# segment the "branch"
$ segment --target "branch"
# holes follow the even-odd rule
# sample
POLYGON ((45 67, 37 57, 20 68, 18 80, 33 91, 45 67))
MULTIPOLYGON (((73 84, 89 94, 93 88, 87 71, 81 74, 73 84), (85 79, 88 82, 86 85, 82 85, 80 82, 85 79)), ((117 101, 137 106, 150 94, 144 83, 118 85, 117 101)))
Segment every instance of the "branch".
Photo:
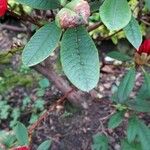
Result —
MULTIPOLYGON (((68 83, 68 81, 55 72, 52 66, 45 66, 45 67, 39 64, 39 65, 34 66, 33 69, 34 69, 38 72, 46 77, 51 81, 53 82, 53 83, 56 87, 57 88, 63 93, 67 93, 67 92, 72 90, 72 86, 68 83)), ((87 94, 78 90, 75 90, 67 96, 68 100, 72 103, 79 107, 87 108, 88 107, 86 103, 88 98, 89 98, 90 100, 91 96, 90 98, 89 94, 87 99, 87 94)))
POLYGON ((2 31, 3 29, 12 30, 18 32, 27 32, 27 29, 14 26, 3 24, 5 25, 1 25, 0 28, 2 31))
POLYGON ((58 100, 52 105, 51 105, 47 111, 42 115, 40 117, 32 126, 30 126, 28 130, 30 136, 32 134, 35 129, 39 126, 42 121, 48 117, 49 113, 56 110, 60 110, 61 107, 62 109, 64 105, 67 99, 66 99, 71 92, 73 92, 73 88, 72 90, 68 91, 65 95, 58 100))
POLYGON ((7 13, 8 11, 10 15, 20 20, 27 21, 39 27, 43 26, 38 22, 38 21, 27 15, 22 14, 20 15, 19 15, 11 10, 7 10, 7 13))
POLYGON ((150 26, 150 23, 147 21, 143 19, 141 19, 139 20, 145 24, 145 25, 150 26))
POLYGON ((123 30, 121 29, 113 33, 112 34, 105 37, 101 37, 99 36, 95 39, 101 41, 110 39, 110 38, 119 33, 123 30))
POLYGON ((101 23, 103 22, 98 22, 88 27, 87 28, 88 32, 90 32, 94 30, 104 24, 101 23))

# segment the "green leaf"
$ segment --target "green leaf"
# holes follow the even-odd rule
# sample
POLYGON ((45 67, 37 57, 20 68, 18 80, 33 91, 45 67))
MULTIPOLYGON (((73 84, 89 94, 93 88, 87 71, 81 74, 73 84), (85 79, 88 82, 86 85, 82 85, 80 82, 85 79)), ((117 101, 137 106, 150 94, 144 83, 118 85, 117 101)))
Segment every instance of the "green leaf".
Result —
POLYGON ((132 15, 132 17, 129 23, 128 24, 124 29, 125 34, 130 43, 137 49, 138 49, 142 42, 142 35, 139 24, 138 23, 134 17, 132 15))
POLYGON ((130 144, 127 140, 123 140, 121 143, 121 150, 142 150, 142 148, 140 144, 140 143, 135 142, 131 143, 130 144))
POLYGON ((122 61, 128 61, 132 59, 132 58, 125 54, 121 52, 117 51, 114 51, 107 53, 107 57, 108 56, 117 60, 122 61))
POLYGON ((44 96, 45 92, 45 89, 41 88, 39 88, 36 93, 37 96, 40 97, 44 96))
POLYGON ((34 104, 34 107, 37 109, 42 110, 40 111, 44 110, 44 106, 45 102, 43 99, 39 98, 38 100, 37 98, 34 104))
POLYGON ((150 0, 145 0, 146 7, 150 10, 150 0))
POLYGON ((25 108, 31 101, 30 97, 28 96, 27 96, 22 100, 23 104, 23 108, 25 108))
POLYGON ((62 7, 63 5, 63 7, 67 4, 68 0, 59 0, 59 1, 61 5, 62 7))
POLYGON ((46 78, 42 79, 39 81, 40 88, 41 87, 43 89, 48 88, 50 85, 50 83, 48 79, 46 78))
POLYGON ((7 119, 9 114, 10 109, 11 109, 10 105, 3 105, 3 106, 0 110, 0 119, 7 119))
POLYGON ((8 149, 9 148, 12 147, 14 143, 16 140, 16 136, 10 132, 8 132, 4 130, 0 131, 0 138, 1 144, 5 145, 8 149))
POLYGON ((33 112, 30 118, 29 123, 32 124, 34 123, 38 120, 39 116, 38 114, 35 114, 33 112))
POLYGON ((124 118, 124 112, 118 112, 114 114, 113 114, 109 120, 108 124, 108 128, 114 128, 118 127, 123 120, 124 118))
POLYGON ((126 100, 127 102, 127 99, 131 92, 134 86, 135 78, 136 73, 134 68, 131 68, 121 81, 121 82, 116 93, 115 94, 114 98, 116 102, 121 103, 125 103, 126 100))
POLYGON ((127 103, 127 105, 133 109, 134 110, 141 112, 150 112, 150 99, 149 101, 150 95, 150 76, 149 74, 145 72, 144 75, 144 82, 138 93, 136 98, 133 100, 129 100, 127 103))
POLYGON ((132 109, 139 112, 150 112, 150 101, 148 101, 141 99, 135 98, 137 99, 132 100, 128 100, 126 104, 132 109))
POLYGON ((143 100, 149 100, 150 96, 150 75, 149 74, 145 72, 144 75, 144 82, 137 95, 137 98, 143 100))
POLYGON ((104 0, 96 0, 89 3, 90 4, 91 12, 95 12, 99 10, 100 7, 104 0))
POLYGON ((17 124, 15 128, 14 127, 14 132, 19 143, 19 145, 28 145, 29 143, 28 137, 28 133, 27 129, 22 123, 18 122, 17 123, 17 124))
POLYGON ((104 135, 97 134, 93 136, 93 141, 92 150, 108 150, 108 138, 104 135))
POLYGON ((134 141, 138 132, 138 122, 136 116, 135 116, 131 118, 130 118, 128 122, 127 135, 128 140, 130 143, 134 141))
POLYGON ((15 120, 16 120, 20 117, 21 113, 20 115, 21 111, 19 107, 18 109, 17 107, 13 109, 11 113, 11 117, 15 120))
POLYGON ((61 61, 64 72, 71 82, 78 88, 84 91, 89 91, 94 88, 97 84, 99 80, 99 70, 100 68, 99 63, 99 59, 97 50, 94 43, 87 32, 84 27, 79 27, 75 28, 69 29, 64 33, 62 40, 61 45, 61 61))
POLYGON ((44 10, 55 9, 59 7, 60 7, 60 5, 59 0, 15 0, 18 2, 22 4, 28 5, 29 6, 33 8, 40 9, 44 10))
POLYGON ((40 145, 37 149, 38 150, 50 150, 50 145, 51 147, 52 141, 51 140, 47 140, 42 143, 40 145))
POLYGON ((6 136, 3 142, 3 144, 10 148, 10 146, 11 148, 16 140, 16 136, 12 134, 10 134, 6 136))
POLYGON ((56 48, 58 46, 61 34, 61 29, 57 27, 55 23, 53 22, 49 24, 47 24, 38 30, 32 37, 25 47, 23 51, 22 58, 23 63, 28 66, 33 66, 41 62, 46 59, 46 58, 50 56, 50 55, 56 48))
POLYGON ((113 30, 118 30, 124 28, 129 22, 131 18, 131 11, 127 2, 127 0, 105 0, 101 7, 100 8, 100 16, 102 21, 106 26, 108 29, 113 30))
POLYGON ((139 125, 138 123, 139 127, 138 133, 139 139, 143 148, 143 150, 150 150, 150 144, 149 146, 150 142, 149 144, 150 140, 150 130, 143 122, 139 120, 139 125))

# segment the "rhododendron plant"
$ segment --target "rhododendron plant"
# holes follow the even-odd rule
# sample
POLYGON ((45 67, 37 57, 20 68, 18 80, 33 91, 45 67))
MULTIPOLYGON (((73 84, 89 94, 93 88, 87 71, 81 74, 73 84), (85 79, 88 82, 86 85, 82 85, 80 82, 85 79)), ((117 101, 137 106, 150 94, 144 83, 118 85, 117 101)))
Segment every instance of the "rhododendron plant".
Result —
MULTIPOLYGON (((24 32, 32 36, 29 41, 24 46, 24 39, 20 48, 14 48, 4 53, 0 53, 0 63, 2 58, 10 60, 13 54, 22 52, 22 64, 26 67, 30 67, 46 77, 64 96, 57 101, 48 108, 49 103, 42 105, 45 109, 43 114, 36 111, 31 111, 42 115, 31 127, 27 128, 19 122, 14 129, 14 143, 8 146, 16 150, 27 150, 32 149, 24 145, 30 145, 34 143, 33 133, 35 130, 46 117, 49 117, 50 112, 61 110, 67 100, 76 105, 83 108, 96 108, 95 101, 91 100, 101 99, 96 103, 102 105, 103 99, 107 101, 110 109, 110 114, 102 119, 102 123, 107 124, 107 118, 112 114, 108 122, 108 128, 117 128, 125 119, 125 128, 127 125, 127 131, 120 136, 127 135, 119 143, 122 143, 118 149, 124 150, 129 149, 150 150, 150 131, 148 126, 143 122, 149 120, 142 117, 144 113, 150 113, 150 73, 146 66, 150 66, 150 39, 144 40, 143 44, 141 39, 148 37, 146 29, 149 24, 149 13, 144 6, 144 0, 140 1, 136 0, 13 0, 9 5, 8 17, 4 18, 3 22, 13 16, 12 20, 15 18, 16 23, 8 24, 12 21, 7 21, 8 25, 3 27, 24 32), (117 67, 113 67, 115 60, 123 61, 117 67), (114 59, 107 64, 106 55, 114 59), (24 5, 31 7, 30 11, 25 11, 24 5), (126 45, 126 41, 119 38, 125 38, 130 42, 126 45), (113 73, 113 68, 117 69, 117 75, 113 73), (105 95, 104 89, 111 90, 105 95), (14 24, 20 27, 11 28, 14 24), (134 87, 141 84, 141 87, 137 88, 134 87), (124 74, 123 78, 120 80, 121 75, 124 74), (138 76, 140 79, 136 85, 138 76), (111 82, 106 86, 109 81, 111 82), (136 49, 136 51, 130 51, 136 49), (108 74, 103 74, 103 72, 108 74)), ((7 10, 7 0, 0 0, 0 16, 4 16, 7 10)), ((48 141, 40 146, 40 149, 45 150, 45 145, 51 147, 51 142, 48 141)), ((101 138, 103 140, 97 140, 95 145, 100 149, 99 143, 106 141, 101 138)), ((46 97, 42 90, 36 92, 44 98, 46 97)), ((20 120, 27 124, 27 119, 20 117, 20 120)), ((106 130, 106 135, 110 135, 109 131, 113 132, 113 130, 106 130)), ((109 142, 104 144, 107 147, 109 142)), ((79 149, 83 149, 79 144, 79 149)), ((147 3, 149 0, 145 0, 147 3)), ((99 131, 94 129, 93 131, 99 131)), ((90 149, 88 146, 86 149, 90 149)), ((108 148, 102 148, 107 150, 108 148)))

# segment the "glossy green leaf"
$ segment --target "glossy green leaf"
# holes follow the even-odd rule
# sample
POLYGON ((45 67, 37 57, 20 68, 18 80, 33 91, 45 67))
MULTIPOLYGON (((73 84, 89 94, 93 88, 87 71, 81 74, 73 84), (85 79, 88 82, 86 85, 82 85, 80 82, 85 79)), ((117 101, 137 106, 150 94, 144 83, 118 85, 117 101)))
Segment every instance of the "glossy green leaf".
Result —
POLYGON ((90 4, 91 12, 94 12, 98 11, 104 0, 96 0, 89 3, 90 4))
POLYGON ((114 114, 113 114, 109 120, 108 124, 108 128, 114 128, 118 127, 123 120, 124 118, 124 112, 118 112, 114 114))
POLYGON ((131 108, 136 111, 143 112, 150 112, 150 76, 149 74, 145 72, 144 75, 144 82, 142 86, 138 92, 137 97, 133 100, 129 100, 127 103, 127 105, 131 108))
POLYGON ((40 88, 44 89, 49 87, 50 85, 50 83, 48 79, 46 78, 42 79, 39 81, 40 88))
POLYGON ((121 150, 143 150, 140 143, 136 142, 130 143, 126 140, 123 140, 121 143, 121 150))
POLYGON ((146 7, 150 10, 150 0, 145 0, 146 7))
POLYGON ((145 72, 144 75, 144 82, 142 86, 138 92, 137 97, 137 99, 145 100, 149 100, 150 98, 150 75, 149 74, 145 72))
POLYGON ((97 134, 93 136, 93 139, 92 150, 108 150, 108 138, 104 135, 97 134))
POLYGON ((41 28, 34 34, 30 40, 26 45, 23 51, 22 58, 23 63, 28 66, 33 66, 41 62, 46 59, 46 58, 50 56, 50 55, 56 48, 58 46, 61 34, 61 29, 57 27, 55 23, 53 22, 49 24, 47 24, 41 28))
POLYGON ((16 136, 15 135, 4 130, 3 130, 1 131, 0 132, 0 138, 1 144, 5 145, 8 149, 9 148, 12 147, 14 143, 16 140, 16 136))
POLYGON ((28 145, 29 143, 28 137, 28 133, 27 128, 21 123, 19 121, 14 129, 14 132, 19 143, 19 145, 28 145))
POLYGON ((145 100, 141 99, 137 99, 137 98, 134 100, 128 100, 126 104, 132 109, 139 112, 150 112, 150 101, 145 100))
POLYGON ((84 91, 89 91, 94 88, 97 84, 99 80, 99 67, 100 69, 99 63, 99 59, 97 50, 94 43, 90 37, 88 33, 84 27, 78 27, 76 28, 68 29, 64 34, 62 39, 61 46, 61 61, 64 72, 70 81, 78 88, 84 91))
POLYGON ((121 103, 125 103, 126 100, 127 102, 127 99, 129 96, 134 86, 135 78, 136 73, 134 68, 131 68, 124 77, 121 81, 117 91, 115 94, 114 98, 116 102, 121 103))
POLYGON ((139 120, 139 125, 138 123, 139 127, 138 133, 139 139, 140 140, 143 150, 150 150, 150 144, 149 146, 150 142, 150 130, 143 122, 139 120))
POLYGON ((130 118, 128 122, 127 132, 127 136, 128 140, 130 143, 134 141, 138 132, 138 123, 136 117, 135 116, 131 118, 130 118))
POLYGON ((44 107, 45 101, 43 99, 39 98, 37 99, 36 100, 34 104, 34 107, 37 109, 42 111, 43 109, 44 111, 44 107))
POLYGON ((47 140, 42 143, 40 145, 37 149, 38 150, 50 150, 50 145, 51 147, 52 141, 51 140, 47 140))
POLYGON ((139 24, 138 23, 134 17, 132 17, 130 21, 126 27, 124 29, 125 34, 130 43, 137 49, 138 49, 142 42, 142 35, 139 24))
POLYGON ((105 0, 103 4, 101 5, 100 10, 100 16, 102 21, 106 26, 108 29, 113 30, 118 30, 124 28, 129 22, 131 18, 131 11, 127 2, 127 0, 105 0))
POLYGON ((121 52, 117 51, 114 51, 107 53, 107 57, 108 56, 117 60, 122 61, 128 61, 132 59, 132 58, 125 54, 121 52))
POLYGON ((16 1, 22 4, 27 5, 33 8, 40 9, 44 10, 55 9, 59 7, 60 7, 60 3, 59 0, 18 0, 16 1))

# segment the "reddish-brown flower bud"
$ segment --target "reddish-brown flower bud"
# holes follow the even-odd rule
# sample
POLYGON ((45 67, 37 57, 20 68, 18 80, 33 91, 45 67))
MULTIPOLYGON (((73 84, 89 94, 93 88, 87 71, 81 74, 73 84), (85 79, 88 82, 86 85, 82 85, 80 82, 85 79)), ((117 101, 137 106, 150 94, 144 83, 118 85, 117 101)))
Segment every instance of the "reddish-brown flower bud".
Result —
POLYGON ((83 25, 88 23, 88 19, 90 15, 90 8, 88 2, 83 0, 74 0, 69 3, 63 8, 59 11, 56 17, 56 22, 58 26, 65 29, 67 28, 71 28, 76 27, 80 25, 83 25))
POLYGON ((4 16, 7 10, 7 0, 0 0, 0 17, 4 16))
POLYGON ((150 61, 150 39, 148 39, 144 41, 139 48, 135 54, 135 60, 136 64, 141 65, 145 65, 149 63, 150 61))
POLYGON ((74 0, 72 1, 66 5, 66 8, 68 8, 72 10, 78 14, 78 15, 82 17, 86 24, 88 21, 88 19, 90 15, 90 7, 87 1, 83 0, 74 0))
POLYGON ((64 29, 76 27, 79 25, 80 25, 84 24, 83 19, 74 12, 69 9, 65 8, 64 8, 60 10, 56 17, 56 23, 59 27, 64 29))

